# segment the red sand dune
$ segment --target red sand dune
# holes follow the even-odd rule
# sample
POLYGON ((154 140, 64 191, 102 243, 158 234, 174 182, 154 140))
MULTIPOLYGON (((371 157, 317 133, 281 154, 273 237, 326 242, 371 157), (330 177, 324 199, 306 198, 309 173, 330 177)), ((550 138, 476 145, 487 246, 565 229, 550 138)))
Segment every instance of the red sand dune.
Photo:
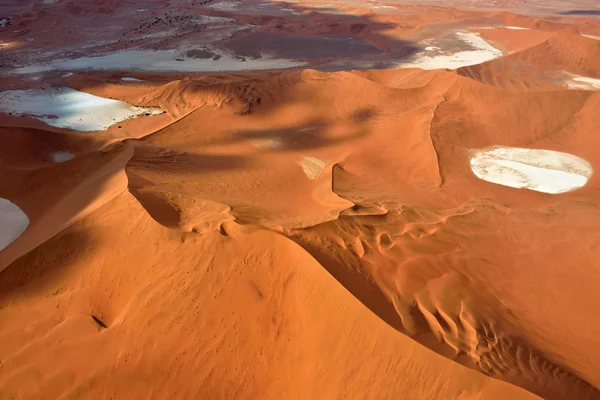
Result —
MULTIPOLYGON (((591 89, 600 72, 600 25, 591 5, 584 17, 554 7, 551 15, 503 1, 492 11, 457 2, 454 8, 431 7, 427 4, 313 3, 107 1, 0 2, 9 24, 1 29, 0 124, 0 197, 18 207, 29 219, 21 234, 15 228, 16 214, 0 202, 0 240, 12 235, 0 253, 0 399, 508 399, 600 399, 600 317, 596 308, 600 272, 595 262, 600 256, 600 182, 594 172, 580 189, 554 195, 479 180, 469 162, 475 151, 496 146, 557 151, 580 157, 594 170, 600 163, 600 92, 591 89), (56 89, 63 87, 141 107, 159 107, 164 113, 120 120, 79 103, 60 114, 56 89), (115 53, 139 50, 137 57, 168 50, 193 55, 129 68, 111 64, 115 53), (106 131, 81 132, 55 124, 73 117, 114 120, 106 131), (14 101, 34 89, 51 93, 40 111, 14 101), (592 82, 587 90, 569 89, 567 80, 581 77, 592 82), (93 55, 97 68, 76 60, 93 55), (268 39, 269 46, 254 45, 251 38, 268 39), (222 65, 235 66, 235 72, 218 72, 222 65), (472 63, 458 66, 460 56, 472 63)), ((548 160, 529 160, 537 175, 548 160)), ((576 173, 576 166, 563 162, 562 173, 576 173)))

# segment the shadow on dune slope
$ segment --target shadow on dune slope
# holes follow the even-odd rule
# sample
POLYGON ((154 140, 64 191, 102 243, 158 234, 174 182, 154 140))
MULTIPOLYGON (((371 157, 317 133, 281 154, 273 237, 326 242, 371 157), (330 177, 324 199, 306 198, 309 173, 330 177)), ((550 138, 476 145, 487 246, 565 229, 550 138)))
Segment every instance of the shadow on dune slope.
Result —
MULTIPOLYGON (((544 232, 552 231, 551 245, 560 248, 559 231, 538 209, 548 199, 484 186, 469 174, 464 149, 471 144, 536 144, 570 125, 591 94, 572 93, 562 96, 544 93, 519 96, 479 84, 456 84, 456 74, 452 75, 453 90, 438 84, 399 90, 349 73, 326 74, 308 70, 301 73, 245 73, 184 77, 175 85, 152 85, 152 91, 131 94, 125 84, 104 85, 101 79, 80 80, 81 89, 139 101, 162 103, 173 110, 172 123, 142 138, 111 137, 132 147, 133 154, 124 165, 129 190, 150 217, 169 230, 153 244, 201 237, 208 229, 228 236, 224 224, 236 220, 238 224, 271 229, 298 243, 355 297, 390 326, 444 356, 476 370, 520 386, 549 399, 599 399, 599 393, 573 364, 564 353, 546 354, 523 338, 538 326, 532 322, 523 329, 514 321, 531 313, 526 304, 511 308, 504 303, 508 289, 496 296, 491 287, 519 273, 535 272, 507 284, 525 286, 524 293, 543 294, 552 283, 535 276, 563 276, 564 270, 550 270, 553 247, 545 254, 544 232), (364 196, 371 181, 388 184, 396 199, 364 196), (502 204, 501 197, 525 199, 517 212, 502 204), (540 247, 520 252, 517 245, 533 243, 540 247), (438 179, 443 161, 448 181, 438 179), (521 213, 521 220, 508 218, 514 212, 521 213), (362 155, 347 161, 350 153, 362 155), (401 161, 420 167, 407 168, 401 161), (186 107, 185 117, 176 111, 186 107), (464 163, 455 163, 459 153, 464 163)), ((384 35, 389 26, 360 17, 296 8, 304 17, 247 16, 225 11, 201 11, 259 26, 263 31, 233 36, 226 45, 250 59, 269 47, 280 57, 345 58, 358 46, 367 58, 380 53, 408 57, 415 48, 384 35), (328 41, 341 47, 318 53, 309 48, 328 41)), ((23 256, 0 275, 1 300, 10 301, 10 294, 19 291, 44 292, 46 282, 67 273, 74 260, 94 252, 94 235, 76 225, 23 256), (44 259, 45 250, 60 245, 66 250, 53 252, 51 261, 44 259)), ((31 205, 46 199, 58 179, 67 190, 81 188, 81 182, 68 178, 71 163, 55 169, 39 168, 35 151, 27 159, 28 170, 22 195, 31 205)), ((24 132, 5 128, 0 134, 5 139, 24 132)), ((458 72, 471 78, 481 72, 474 68, 458 72)), ((541 308, 547 304, 544 296, 531 300, 541 308)), ((135 236, 136 225, 122 227, 135 236)), ((40 207, 41 215, 53 209, 40 207)))
POLYGON ((52 282, 59 280, 64 276, 68 276, 69 270, 75 262, 86 254, 93 253, 95 248, 95 239, 92 231, 77 224, 51 238, 15 262, 20 268, 9 267, 0 273, 0 304, 8 302, 15 293, 23 293, 37 294, 44 293, 48 296, 53 296, 60 293, 60 288, 52 287, 52 282))
POLYGON ((565 15, 586 16, 591 16, 600 15, 600 10, 586 9, 581 9, 577 10, 571 10, 562 12, 559 14, 565 15))

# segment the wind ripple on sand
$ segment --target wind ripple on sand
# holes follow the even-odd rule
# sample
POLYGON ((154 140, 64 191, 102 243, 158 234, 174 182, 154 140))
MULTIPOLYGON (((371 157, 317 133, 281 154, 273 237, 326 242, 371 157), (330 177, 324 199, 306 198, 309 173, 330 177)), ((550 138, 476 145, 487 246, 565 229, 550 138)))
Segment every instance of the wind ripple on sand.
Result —
POLYGON ((470 257, 456 246, 446 242, 450 237, 457 238, 464 234, 452 228, 460 218, 482 213, 488 206, 468 206, 435 214, 430 211, 406 208, 400 214, 394 210, 383 216, 356 217, 342 218, 323 225, 292 234, 292 238, 306 249, 362 302, 392 326, 439 353, 462 364, 523 387, 545 398, 575 398, 600 399, 600 392, 571 370, 553 362, 522 340, 506 334, 516 328, 505 323, 511 319, 504 316, 502 324, 492 316, 500 314, 492 308, 504 308, 497 303, 497 296, 485 289, 485 282, 479 282, 461 267, 470 257), (397 321, 385 308, 385 303, 377 305, 373 301, 373 291, 380 290, 392 305, 397 321), (370 289, 362 288, 355 282, 357 278, 376 283, 370 289), (331 259, 319 252, 316 248, 327 248, 331 259), (333 258, 338 260, 349 268, 336 267, 333 258), (453 229, 452 237, 442 233, 453 229))
MULTIPOLYGON (((580 190, 558 196, 506 188, 477 180, 470 169, 468 149, 496 146, 559 149, 597 164, 598 93, 567 90, 534 74, 553 70, 543 59, 569 64, 574 74, 599 65, 589 39, 560 34, 506 57, 456 71, 277 72, 187 77, 164 83, 165 78, 146 76, 148 82, 89 84, 91 93, 140 104, 156 104, 168 112, 157 127, 138 120, 97 135, 98 142, 85 142, 77 135, 44 131, 77 157, 65 163, 45 162, 54 149, 50 145, 10 158, 14 145, 3 148, 0 187, 30 218, 30 227, 1 253, 1 268, 11 263, 0 278, 0 321, 12 321, 0 329, 0 386, 7 395, 37 397, 50 385, 58 396, 103 396, 107 393, 150 397, 283 398, 294 392, 305 398, 393 398, 508 398, 599 399, 597 340, 598 320, 594 310, 599 277, 591 260, 598 259, 598 202, 595 176, 580 190), (529 62, 536 68, 526 79, 504 82, 496 71, 519 69, 529 62), (275 140, 278 146, 255 146, 275 140)), ((19 144, 34 144, 38 130, 5 128, 0 135, 19 144)), ((10 128, 16 119, 5 117, 10 128)))

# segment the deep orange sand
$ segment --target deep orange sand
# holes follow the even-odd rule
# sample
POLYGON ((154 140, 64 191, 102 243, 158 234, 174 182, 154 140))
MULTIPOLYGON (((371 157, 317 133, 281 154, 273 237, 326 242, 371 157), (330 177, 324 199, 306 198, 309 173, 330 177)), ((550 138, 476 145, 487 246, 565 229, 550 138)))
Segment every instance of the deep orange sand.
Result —
MULTIPOLYGON (((98 134, 79 133, 51 127, 35 120, 0 113, 0 196, 17 203, 32 221, 24 233, 0 255, 0 399, 600 399, 600 317, 597 304, 600 285, 600 181, 596 173, 581 190, 556 196, 479 181, 469 169, 468 149, 497 145, 565 151, 600 166, 600 92, 567 90, 554 79, 560 71, 600 78, 600 43, 577 33, 600 34, 600 23, 590 18, 550 18, 433 8, 402 6, 415 13, 375 15, 351 5, 343 11, 367 22, 359 32, 340 15, 310 10, 305 21, 287 21, 286 29, 305 34, 354 34, 385 51, 395 36, 419 38, 423 27, 433 31, 459 18, 480 27, 492 20, 533 30, 473 29, 506 53, 502 58, 458 70, 280 71, 227 74, 136 74, 147 82, 124 85, 118 78, 132 73, 84 72, 70 78, 48 77, 48 82, 134 103, 162 107, 168 114, 127 121, 98 134), (300 164, 308 158, 325 160, 315 179, 309 179, 300 164), (48 160, 48 153, 58 149, 76 154, 75 159, 58 165, 48 160), (379 20, 395 23, 385 34, 372 26, 379 20)), ((49 20, 111 12, 120 2, 61 1, 49 11, 33 0, 25 29, 42 32, 49 20)), ((240 13, 235 17, 273 32, 281 30, 277 20, 240 13)), ((2 89, 34 87, 40 83, 2 76, 2 89)), ((197 13, 232 16, 228 12, 197 8, 197 13)))

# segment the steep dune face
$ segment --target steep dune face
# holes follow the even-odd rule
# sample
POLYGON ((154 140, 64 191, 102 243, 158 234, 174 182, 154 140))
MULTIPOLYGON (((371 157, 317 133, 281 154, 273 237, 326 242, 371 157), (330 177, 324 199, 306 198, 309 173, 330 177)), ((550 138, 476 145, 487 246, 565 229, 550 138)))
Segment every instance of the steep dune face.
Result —
MULTIPOLYGON (((561 259, 538 269, 526 268, 534 260, 544 257, 546 243, 535 242, 536 255, 513 254, 512 243, 505 245, 496 233, 496 228, 519 241, 535 235, 510 223, 505 211, 495 209, 492 204, 433 212, 421 209, 407 208, 399 218, 391 212, 385 217, 372 217, 364 224, 349 219, 298 234, 297 240, 310 251, 348 288, 374 310, 379 305, 379 315, 398 329, 441 354, 537 393, 544 398, 598 398, 598 392, 580 377, 590 379, 597 374, 583 375, 595 367, 593 361, 577 375, 572 368, 560 366, 563 360, 579 358, 573 369, 586 358, 569 344, 558 346, 550 345, 559 337, 564 338, 573 332, 556 321, 570 318, 570 307, 558 315, 554 310, 560 302, 551 283, 560 272, 561 259), (393 303, 387 309, 376 303, 373 292, 378 290, 393 303), (520 323, 540 325, 543 329, 527 328, 528 334, 523 338, 523 329, 515 326, 520 323), (469 237, 469 247, 452 239, 459 235, 469 237), (530 283, 540 274, 551 275, 535 286, 530 283), (489 241, 490 245, 477 251, 471 249, 483 241, 489 241), (476 238, 470 232, 476 223, 481 224, 476 238), (375 282, 371 285, 356 283, 364 280, 375 282), (324 256, 317 249, 330 249, 324 256), (495 282, 489 285, 490 276, 495 282), (545 299, 539 302, 537 295, 545 299), (499 255, 509 252, 504 258, 499 255)), ((594 311, 587 309, 572 318, 593 319, 594 311)), ((551 237, 554 246, 565 252, 568 244, 551 237)), ((586 299, 579 297, 584 305, 594 296, 589 291, 586 299)), ((560 228, 552 226, 551 231, 556 232, 560 228)), ((536 233, 541 231, 536 224, 536 233)))
POLYGON ((15 263, 2 277, 2 318, 13 322, 3 331, 1 375, 2 392, 6 397, 18 392, 28 398, 68 396, 82 397, 153 398, 191 397, 196 398, 307 398, 345 397, 358 399, 392 397, 401 392, 408 398, 538 398, 522 390, 484 376, 439 357, 390 328, 353 297, 299 246, 276 234, 245 229, 232 222, 218 232, 190 236, 158 225, 130 194, 123 194, 15 263), (34 320, 25 334, 15 326, 34 320), (122 268, 126 259, 135 258, 135 268, 122 268), (98 259, 97 252, 107 255, 98 259))
MULTIPOLYGON (((577 34, 564 32, 554 33, 543 32, 547 38, 539 43, 531 42, 527 44, 529 47, 515 52, 500 59, 490 61, 479 65, 466 67, 460 70, 461 75, 474 79, 486 84, 509 90, 519 91, 542 90, 555 90, 565 86, 565 71, 577 75, 592 78, 598 78, 600 74, 598 67, 600 63, 600 46, 597 41, 577 34)), ((494 38, 487 32, 481 31, 484 36, 494 38)), ((533 40, 540 40, 534 36, 533 40)), ((528 43, 527 40, 520 43, 528 43)))
POLYGON ((445 89, 456 77, 448 76, 447 82, 438 81, 418 88, 404 89, 391 88, 349 73, 326 74, 310 71, 281 76, 273 82, 265 79, 254 82, 256 94, 250 98, 234 98, 233 109, 212 110, 200 109, 167 129, 141 140, 127 169, 129 175, 137 177, 136 190, 170 193, 171 198, 183 186, 189 196, 196 196, 232 207, 234 215, 241 221, 272 227, 300 228, 335 219, 340 212, 355 205, 331 192, 332 167, 341 162, 348 170, 371 176, 385 186, 398 181, 400 176, 411 176, 415 179, 399 181, 418 186, 439 186, 441 182, 435 149, 429 135, 429 128, 436 107, 445 89), (201 125, 206 133, 199 137, 196 128, 201 125), (279 128, 284 120, 288 128, 279 128))
POLYGON ((131 146, 119 146, 109 152, 91 154, 68 163, 62 163, 38 170, 16 170, 3 165, 1 170, 2 182, 1 191, 7 199, 18 204, 30 221, 26 230, 12 241, 0 254, 0 268, 4 269, 15 260, 49 239, 126 189, 127 181, 123 169, 132 154, 131 146))
MULTIPOLYGON (((0 187, 0 398, 127 398, 456 399, 600 399, 600 319, 595 307, 600 274, 593 261, 600 257, 599 156, 600 96, 593 83, 600 78, 600 42, 578 32, 600 32, 600 23, 526 17, 507 13, 485 14, 459 10, 393 5, 383 14, 375 6, 274 4, 215 2, 208 7, 152 2, 33 2, 26 14, 10 4, 16 17, 8 32, 14 42, 63 19, 67 25, 114 16, 114 33, 100 35, 103 40, 118 35, 157 35, 168 25, 173 39, 151 36, 159 54, 187 54, 170 73, 80 69, 67 73, 44 58, 43 49, 61 38, 58 33, 10 55, 0 81, 0 92, 13 103, 0 105, 0 187), (289 71, 244 71, 256 49, 271 47, 290 53, 282 43, 327 43, 331 46, 297 56, 315 68, 289 71), (53 94, 65 92, 111 105, 90 130, 77 102, 58 107, 53 94), (236 73, 190 73, 188 59, 222 62, 218 52, 226 48, 236 73), (475 51, 455 41, 458 36, 489 47, 487 61, 464 67, 458 55, 475 51), (16 101, 33 92, 41 107, 16 101), (147 111, 126 120, 123 110, 147 111), (201 48, 187 49, 194 40, 205 40, 201 48), (353 64, 363 70, 337 71, 353 64)), ((96 47, 104 55, 146 46, 149 38, 134 38, 96 47)), ((54 59, 77 64, 87 55, 57 46, 54 59)), ((71 45, 86 45, 79 37, 71 45)))
MULTIPOLYGON (((593 118, 584 111, 598 100, 592 94, 568 92, 563 99, 554 93, 526 93, 521 100, 512 93, 510 104, 501 100, 506 93, 463 79, 445 95, 449 100, 438 105, 431 129, 431 137, 437 151, 444 183, 439 190, 402 191, 391 198, 392 188, 376 202, 386 201, 387 215, 370 217, 369 221, 359 222, 353 216, 333 222, 305 238, 306 232, 298 233, 298 241, 313 249, 333 249, 333 259, 344 265, 355 265, 359 273, 369 276, 392 302, 400 318, 396 324, 436 350, 468 365, 473 363, 486 372, 518 384, 547 398, 584 397, 595 398, 599 395, 584 379, 594 385, 596 361, 566 344, 574 328, 565 329, 561 322, 578 320, 587 325, 596 319, 594 310, 586 306, 594 297, 592 288, 584 289, 575 274, 572 286, 582 306, 574 314, 572 306, 563 309, 561 297, 555 293, 555 279, 564 288, 566 258, 587 257, 577 250, 569 251, 569 233, 585 225, 578 217, 588 212, 595 216, 595 179, 583 189, 561 199, 475 181, 465 162, 470 148, 498 144, 564 150, 583 157, 595 165, 597 158, 592 149, 597 145, 593 118), (394 204, 394 199, 401 198, 401 204, 394 204), (448 345, 438 347, 437 340, 448 345), (531 324, 545 327, 536 330, 531 324)), ((365 176, 353 176, 346 174, 334 188, 337 193, 360 205, 362 199, 352 197, 364 180, 364 193, 373 193, 365 176)), ((352 279, 340 268, 332 266, 341 279, 352 279)), ((582 341, 590 331, 582 326, 582 341)), ((596 273, 585 274, 594 280, 596 273)))

